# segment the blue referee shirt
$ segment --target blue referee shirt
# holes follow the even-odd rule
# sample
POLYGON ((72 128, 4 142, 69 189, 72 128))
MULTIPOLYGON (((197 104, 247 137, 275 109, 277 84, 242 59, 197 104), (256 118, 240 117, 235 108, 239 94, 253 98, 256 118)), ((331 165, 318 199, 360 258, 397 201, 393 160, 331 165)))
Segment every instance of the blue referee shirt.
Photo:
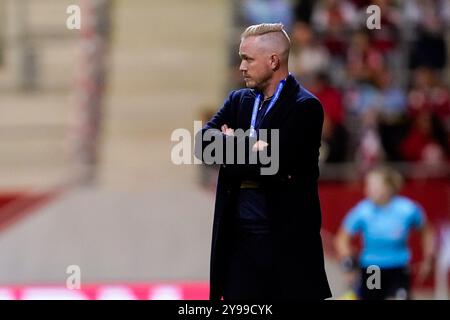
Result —
POLYGON ((408 239, 409 233, 412 228, 420 229, 425 224, 425 216, 422 208, 408 198, 400 196, 394 196, 389 203, 383 206, 379 206, 370 200, 366 199, 357 204, 346 216, 343 223, 343 227, 349 234, 354 235, 361 232, 363 239, 363 248, 360 258, 360 263, 361 267, 366 268, 371 265, 376 265, 382 268, 394 268, 407 266, 411 258, 411 253, 408 247, 408 239))

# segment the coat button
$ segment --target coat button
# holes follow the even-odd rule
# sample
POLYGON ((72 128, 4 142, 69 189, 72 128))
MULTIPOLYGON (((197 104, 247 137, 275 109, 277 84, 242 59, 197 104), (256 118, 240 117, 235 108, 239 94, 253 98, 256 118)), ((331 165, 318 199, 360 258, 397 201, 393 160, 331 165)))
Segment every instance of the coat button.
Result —
POLYGON ((226 165, 224 164, 221 166, 224 168, 226 168, 226 165))
POLYGON ((289 180, 293 177, 290 175, 288 175, 287 178, 289 180))

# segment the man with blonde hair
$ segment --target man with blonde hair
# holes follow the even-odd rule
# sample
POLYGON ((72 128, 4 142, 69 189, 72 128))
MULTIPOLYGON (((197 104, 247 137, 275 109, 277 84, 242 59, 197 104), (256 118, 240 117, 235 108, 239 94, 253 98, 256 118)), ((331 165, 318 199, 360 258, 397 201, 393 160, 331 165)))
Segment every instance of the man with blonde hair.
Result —
MULTIPOLYGON (((323 247, 320 234, 321 214, 317 183, 319 175, 318 161, 324 113, 320 101, 299 84, 289 72, 288 67, 290 40, 281 23, 249 26, 242 34, 239 54, 242 60, 240 68, 247 88, 231 92, 224 104, 196 137, 196 156, 203 160, 203 153, 212 141, 221 141, 225 144, 243 139, 251 152, 259 154, 264 151, 273 154, 278 152, 279 167, 275 174, 263 175, 261 169, 266 165, 261 162, 249 163, 250 154, 244 154, 245 162, 222 162, 218 180, 211 252, 210 300, 251 299, 325 299, 331 295, 324 267, 323 247), (259 133, 263 130, 277 130, 279 139, 265 138, 259 133), (251 133, 243 138, 237 134, 236 129, 246 130, 251 133), (203 139, 206 132, 215 139, 203 139)), ((229 155, 224 152, 223 160, 229 155)))

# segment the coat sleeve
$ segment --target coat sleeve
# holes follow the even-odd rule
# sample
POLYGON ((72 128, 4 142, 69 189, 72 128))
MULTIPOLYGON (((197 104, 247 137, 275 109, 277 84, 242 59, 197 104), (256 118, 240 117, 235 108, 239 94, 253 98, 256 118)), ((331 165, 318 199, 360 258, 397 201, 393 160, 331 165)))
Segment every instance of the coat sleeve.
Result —
POLYGON ((310 98, 302 101, 297 101, 291 113, 286 117, 286 121, 280 126, 277 140, 271 141, 272 135, 268 134, 268 153, 271 158, 271 164, 262 164, 258 161, 256 164, 232 165, 227 165, 227 170, 230 175, 244 179, 255 179, 272 183, 287 181, 287 179, 309 181, 318 179, 319 175, 319 152, 321 144, 322 129, 324 118, 324 112, 320 101, 314 98, 310 98), (264 174, 262 170, 274 165, 277 160, 276 171, 269 170, 270 174, 264 174), (274 147, 275 142, 278 146, 274 147))
POLYGON ((228 127, 233 128, 236 122, 233 115, 235 114, 234 107, 234 101, 236 98, 236 91, 232 91, 222 106, 218 111, 205 125, 202 130, 196 133, 195 138, 195 157, 197 158, 206 164, 222 164, 226 158, 226 148, 214 151, 214 162, 211 162, 212 159, 207 159, 207 156, 204 151, 212 144, 225 146, 228 140, 233 139, 233 137, 228 137, 221 132, 221 128, 225 123, 228 127))
POLYGON ((236 128, 236 108, 239 104, 239 96, 234 90, 221 108, 196 136, 195 156, 207 164, 222 164, 226 175, 234 178, 243 179, 278 180, 287 173, 296 173, 302 170, 314 175, 314 169, 317 167, 323 120, 323 110, 319 100, 311 99, 301 102, 297 102, 291 115, 279 130, 278 141, 271 141, 272 134, 268 134, 266 139, 269 144, 267 154, 271 159, 272 163, 262 163, 260 153, 257 151, 256 162, 249 159, 252 154, 251 147, 256 142, 256 138, 251 138, 246 135, 242 136, 227 136, 221 133, 220 128, 225 124, 232 128, 236 128), (219 151, 219 156, 215 155, 213 163, 205 161, 205 150, 213 141, 221 141, 223 149, 219 151), (266 175, 262 169, 268 169, 273 165, 273 161, 278 161, 276 172, 266 175), (234 146, 233 158, 227 157, 227 144, 234 146), (246 152, 240 155, 242 161, 238 162, 238 152, 246 152), (273 143, 278 143, 278 148, 272 148, 273 143), (246 146, 238 150, 237 146, 246 146), (302 165, 304 169, 299 169, 302 165))
POLYGON ((227 136, 221 132, 221 128, 225 123, 229 128, 237 129, 237 115, 243 93, 240 91, 233 91, 218 111, 195 136, 195 156, 206 164, 222 164, 224 170, 226 175, 240 178, 257 176, 260 167, 259 158, 254 156, 251 151, 251 147, 256 142, 256 138, 251 138, 241 130, 241 134, 235 131, 235 136, 227 136), (250 156, 257 160, 255 165, 251 165, 250 156))

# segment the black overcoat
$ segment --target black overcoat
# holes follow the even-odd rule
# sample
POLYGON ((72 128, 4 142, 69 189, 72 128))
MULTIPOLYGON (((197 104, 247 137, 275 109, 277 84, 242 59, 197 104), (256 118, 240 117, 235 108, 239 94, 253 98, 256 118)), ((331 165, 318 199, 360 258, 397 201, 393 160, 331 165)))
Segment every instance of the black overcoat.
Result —
MULTIPOLYGON (((327 278, 324 267, 323 247, 320 233, 321 225, 321 211, 318 193, 318 185, 319 171, 318 160, 324 114, 320 101, 313 95, 299 84, 293 76, 289 75, 279 97, 274 106, 266 115, 261 125, 261 129, 279 129, 279 171, 274 175, 261 175, 262 163, 250 164, 222 164, 219 173, 216 196, 211 248, 210 273, 210 300, 221 300, 223 292, 224 270, 227 247, 231 242, 230 224, 236 207, 236 197, 242 180, 258 180, 266 194, 275 242, 275 278, 278 284, 273 297, 285 300, 294 299, 324 299, 331 296, 327 278)), ((250 126, 252 111, 257 92, 251 89, 232 91, 223 106, 196 136, 196 157, 202 159, 204 149, 210 142, 201 139, 207 129, 214 129, 215 138, 225 141, 237 137, 227 137, 220 132, 221 126, 225 124, 230 128, 247 130, 250 126)), ((246 137, 247 144, 253 143, 246 137)), ((273 146, 269 138, 269 147, 273 146)))

